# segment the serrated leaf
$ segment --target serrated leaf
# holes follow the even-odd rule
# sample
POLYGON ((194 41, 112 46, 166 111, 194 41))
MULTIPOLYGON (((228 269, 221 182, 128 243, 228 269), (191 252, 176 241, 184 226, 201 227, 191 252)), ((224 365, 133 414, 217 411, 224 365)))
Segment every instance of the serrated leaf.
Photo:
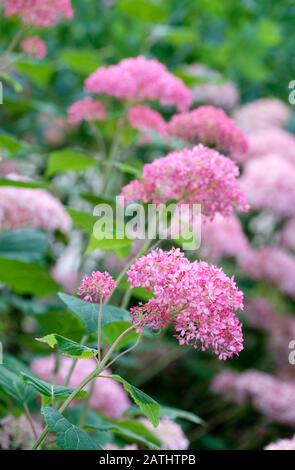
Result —
POLYGON ((57 434, 56 441, 59 448, 63 450, 99 450, 103 448, 96 442, 84 431, 76 426, 72 424, 57 411, 50 407, 47 406, 42 409, 42 414, 47 424, 50 431, 57 434))
POLYGON ((129 383, 119 375, 111 375, 110 378, 122 384, 125 390, 127 391, 134 401, 139 407, 142 412, 149 420, 155 428, 159 424, 160 416, 160 405, 152 398, 148 395, 129 383))
POLYGON ((43 232, 35 230, 22 230, 6 231, 0 233, 0 255, 2 258, 13 259, 24 261, 31 261, 40 260, 48 246, 47 235, 43 232))
POLYGON ((95 160, 91 157, 82 153, 72 150, 66 149, 51 153, 49 159, 46 173, 48 176, 52 176, 59 172, 76 171, 82 171, 94 166, 96 164, 95 160))
POLYGON ((79 359, 95 357, 97 354, 97 350, 87 347, 69 339, 57 334, 51 334, 45 336, 41 338, 35 338, 39 341, 49 345, 53 350, 56 345, 57 349, 64 355, 74 358, 81 358, 79 359))
POLYGON ((165 416, 170 418, 170 419, 174 420, 178 418, 186 420, 191 422, 195 424, 204 424, 204 421, 198 416, 193 413, 183 410, 171 407, 169 407, 161 406, 161 416, 165 416))
MULTIPOLYGON (((50 384, 32 375, 22 372, 21 375, 24 383, 29 385, 35 389, 39 394, 45 397, 48 397, 52 399, 62 399, 68 397, 74 390, 74 388, 56 385, 50 384)), ((82 398, 88 395, 86 391, 80 391, 76 398, 82 398)))
MULTIPOLYGON (((68 294, 62 293, 58 293, 60 298, 67 306, 67 307, 79 317, 85 326, 87 334, 91 334, 97 331, 98 323, 98 304, 83 301, 77 297, 68 294)), ((123 321, 130 322, 130 315, 128 311, 124 309, 110 305, 104 305, 103 308, 102 323, 102 327, 110 323, 119 321, 123 321)))
POLYGON ((24 383, 22 381, 17 373, 13 372, 5 367, 4 365, 0 365, 0 389, 5 393, 14 399, 18 402, 25 403, 29 401, 36 396, 36 395, 33 389, 24 383))
POLYGON ((14 260, 2 258, 0 260, 0 281, 16 292, 22 294, 47 295, 56 293, 58 289, 58 285, 54 282, 48 273, 43 267, 36 263, 28 263, 23 261, 12 259, 14 260))

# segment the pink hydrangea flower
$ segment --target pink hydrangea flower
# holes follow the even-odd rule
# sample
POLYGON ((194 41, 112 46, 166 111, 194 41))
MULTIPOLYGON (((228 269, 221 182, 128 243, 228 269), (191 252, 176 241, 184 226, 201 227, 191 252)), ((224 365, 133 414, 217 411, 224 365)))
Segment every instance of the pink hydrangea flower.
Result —
POLYGON ((99 121, 103 121, 106 117, 106 110, 104 106, 101 102, 90 97, 86 97, 72 104, 68 109, 68 119, 71 124, 77 124, 84 120, 88 122, 99 121))
MULTIPOLYGON (((0 420, 0 450, 30 450, 36 440, 29 422, 26 416, 24 415, 17 417, 8 415, 0 420)), ((42 427, 40 422, 33 416, 32 421, 37 434, 38 436, 42 431, 42 427)))
POLYGON ((257 209, 269 209, 276 214, 284 217, 293 215, 295 212, 295 165, 278 155, 273 154, 249 160, 248 160, 245 166, 244 172, 240 180, 241 187, 245 191, 248 200, 252 208, 257 209))
MULTIPOLYGON (((89 405, 91 408, 99 411, 106 416, 112 419, 119 419, 130 406, 130 401, 126 392, 121 384, 108 378, 95 378, 93 389, 89 401, 89 405)), ((53 384, 53 376, 58 385, 63 385, 73 361, 70 357, 62 357, 57 375, 54 377, 55 365, 55 356, 51 355, 46 357, 34 360, 31 364, 31 368, 34 373, 43 380, 53 384)), ((95 360, 91 359, 83 359, 78 361, 70 380, 69 386, 76 388, 84 378, 92 372, 96 366, 95 360)), ((112 374, 109 370, 104 370, 101 375, 107 376, 112 374)), ((91 390, 92 384, 88 384, 84 389, 88 391, 91 390)))
POLYGON ((165 157, 157 159, 151 163, 144 166, 142 179, 133 181, 123 188, 121 194, 125 199, 127 203, 137 200, 144 202, 165 203, 171 199, 184 204, 201 204, 202 214, 212 219, 218 212, 226 216, 231 215, 234 208, 246 212, 248 208, 245 197, 239 186, 237 179, 240 171, 234 162, 215 151, 200 144, 191 149, 184 149, 180 151, 170 153, 165 157))
POLYGON ((165 106, 174 106, 181 111, 188 109, 192 100, 190 91, 179 78, 172 75, 165 66, 156 60, 152 59, 147 59, 143 56, 126 58, 115 65, 111 65, 107 67, 100 67, 86 79, 85 89, 89 92, 109 95, 121 100, 133 101, 156 101, 165 106))
POLYGON ((23 228, 43 229, 50 231, 59 230, 63 232, 68 232, 71 227, 71 219, 58 199, 52 196, 48 191, 41 189, 34 189, 8 186, 0 188, 0 230, 11 230, 23 228))
POLYGON ((295 249, 295 216, 293 217, 287 221, 282 230, 281 235, 281 243, 288 248, 293 249, 295 249))
POLYGON ((4 0, 4 9, 5 15, 9 17, 16 15, 20 16, 23 22, 30 25, 38 27, 45 28, 52 26, 58 22, 63 17, 71 19, 74 13, 72 7, 71 0, 4 0))
POLYGON ((168 252, 157 249, 140 258, 132 265, 127 274, 131 287, 143 287, 153 292, 154 296, 147 304, 134 307, 130 311, 133 323, 139 323, 139 331, 149 326, 153 329, 158 329, 172 323, 175 328, 177 338, 180 344, 191 345, 195 348, 200 348, 204 351, 209 349, 221 359, 227 359, 240 352, 243 348, 243 340, 241 326, 233 311, 243 308, 243 293, 237 289, 234 280, 227 277, 220 268, 210 266, 204 262, 190 262, 179 249, 173 249, 168 252))
POLYGON ((228 371, 224 371, 216 376, 212 384, 213 391, 224 396, 228 400, 241 404, 250 399, 256 409, 265 415, 269 420, 284 424, 291 426, 295 426, 295 411, 294 407, 295 381, 286 381, 269 374, 254 370, 249 370, 240 374, 228 371))
POLYGON ((202 106, 192 111, 174 115, 168 125, 168 133, 172 136, 194 144, 200 142, 206 145, 214 147, 223 153, 226 153, 239 160, 247 155, 248 147, 248 142, 242 131, 237 127, 233 120, 228 117, 222 109, 211 106, 202 106))
POLYGON ((140 420, 147 428, 151 430, 156 437, 161 441, 161 449, 166 450, 184 450, 188 449, 189 442, 182 429, 177 423, 166 417, 162 417, 156 429, 146 418, 141 418, 140 420))
POLYGON ((294 281, 295 275, 295 257, 287 251, 281 248, 269 246, 257 249, 249 249, 244 251, 239 258, 239 268, 253 278, 264 280, 277 284, 281 291, 293 298, 295 298, 295 285, 294 281))
POLYGON ((210 259, 210 261, 217 262, 221 259, 227 257, 239 258, 240 254, 248 247, 248 241, 246 235, 244 234, 240 220, 234 215, 229 217, 225 217, 217 213, 213 221, 206 221, 202 225, 202 240, 200 249, 202 256, 210 259))
POLYGON ((21 43, 21 48, 24 53, 29 56, 32 57, 36 58, 41 59, 45 57, 47 53, 47 49, 45 44, 42 39, 38 36, 33 36, 31 37, 25 38, 21 43))
POLYGON ((279 451, 291 450, 295 451, 295 435, 290 439, 282 439, 268 445, 264 448, 264 450, 279 451))
POLYGON ((132 127, 140 132, 141 138, 141 143, 147 143, 151 141, 151 137, 154 132, 163 138, 167 137, 167 125, 161 114, 149 107, 144 105, 138 105, 131 108, 128 113, 128 119, 129 123, 132 127))
POLYGON ((249 157, 257 158, 272 154, 275 154, 287 160, 291 163, 295 164, 295 136, 281 128, 269 128, 265 129, 262 129, 252 133, 248 136, 249 148, 249 157))
POLYGON ((115 282, 109 273, 96 271, 89 275, 84 276, 81 285, 78 290, 78 295, 82 297, 85 301, 94 302, 99 302, 103 298, 108 298, 115 287, 115 282))
POLYGON ((234 119, 241 129, 248 134, 255 132, 260 129, 264 129, 276 127, 282 127, 287 123, 291 116, 290 108, 283 102, 275 98, 262 98, 245 104, 236 110, 234 114, 234 119))

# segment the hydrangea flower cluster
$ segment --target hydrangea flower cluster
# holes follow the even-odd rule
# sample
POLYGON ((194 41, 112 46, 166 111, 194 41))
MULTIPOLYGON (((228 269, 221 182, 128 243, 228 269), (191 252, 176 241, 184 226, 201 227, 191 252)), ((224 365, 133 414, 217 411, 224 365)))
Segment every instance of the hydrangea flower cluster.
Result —
POLYGON ((141 143, 147 143, 151 141, 151 136, 154 132, 163 138, 167 137, 167 124, 163 118, 160 113, 145 105, 138 105, 131 108, 128 112, 128 121, 131 127, 139 131, 141 136, 141 143))
POLYGON ((161 442, 161 449, 166 450, 184 450, 188 449, 189 442, 182 429, 177 423, 167 417, 163 417, 155 429, 147 418, 141 418, 141 422, 149 429, 153 432, 153 433, 161 442))
POLYGON ((287 251, 281 248, 268 246, 258 249, 250 249, 245 251, 239 259, 239 265, 240 269, 254 279, 259 279, 266 280, 275 284, 279 287, 281 291, 293 298, 295 298, 295 285, 294 281, 295 275, 295 257, 287 251))
POLYGON ((74 15, 71 3, 71 0, 4 0, 4 11, 6 16, 8 17, 16 15, 20 16, 24 23, 37 27, 46 28, 54 25, 63 17, 71 19, 74 15))
POLYGON ((176 333, 176 337, 181 345, 191 345, 195 348, 200 348, 204 351, 209 349, 221 359, 227 359, 240 352, 243 348, 243 338, 240 324, 234 313, 235 310, 243 308, 243 294, 237 288, 233 278, 228 278, 221 269, 211 266, 204 262, 190 262, 179 249, 174 248, 167 252, 157 249, 140 258, 132 265, 127 274, 131 287, 143 287, 153 292, 154 296, 148 303, 134 307, 130 311, 133 323, 139 323, 138 329, 142 330, 146 327, 157 329, 173 323, 176 333))
MULTIPOLYGON (((30 450, 34 444, 35 438, 32 429, 28 420, 26 416, 24 415, 17 417, 8 415, 0 420, 0 450, 30 450)), ((32 421, 37 434, 40 434, 42 431, 42 427, 39 421, 38 422, 33 415, 32 421)))
POLYGON ((277 155, 272 154, 249 160, 246 165, 243 176, 240 180, 241 186, 244 191, 251 206, 255 209, 261 209, 265 208, 271 210, 276 214, 284 217, 293 215, 295 211, 295 165, 277 155))
POLYGON ((250 134, 248 138, 249 146, 249 157, 253 157, 256 158, 271 154, 276 154, 282 158, 286 159, 291 163, 295 164, 295 139, 294 135, 280 128, 269 128, 265 129, 262 129, 256 132, 250 134))
POLYGON ((154 59, 147 59, 143 56, 138 56, 125 59, 115 65, 111 65, 106 67, 100 67, 88 77, 85 84, 85 88, 87 92, 109 95, 121 100, 126 100, 131 102, 142 101, 155 101, 165 106, 175 106, 180 111, 186 110, 190 107, 192 99, 190 90, 184 84, 180 79, 172 75, 164 65, 154 59))
POLYGON ((86 275, 83 279, 81 285, 78 290, 78 295, 82 297, 85 301, 94 302, 99 302, 103 298, 108 298, 115 287, 115 282, 109 273, 105 272, 103 273, 98 271, 94 271, 91 275, 86 275))
POLYGON ((282 230, 281 235, 281 240, 282 244, 288 248, 293 249, 295 249, 295 216, 293 217, 287 221, 282 230))
POLYGON ((170 200, 175 200, 184 204, 194 204, 198 203, 202 205, 202 214, 212 219, 217 212, 226 216, 231 215, 234 208, 241 211, 247 211, 248 207, 245 197, 239 186, 237 179, 240 171, 234 162, 215 151, 200 144, 191 149, 184 149, 180 151, 170 153, 165 157, 157 159, 151 163, 144 166, 143 173, 141 180, 134 180, 122 189, 121 195, 125 198, 127 203, 138 200, 143 202, 164 203, 170 200))
POLYGON ((36 189, 6 186, 0 187, 0 230, 11 230, 23 228, 43 229, 49 231, 59 230, 65 233, 69 231, 71 227, 71 220, 61 203, 47 191, 42 189, 36 189))
POLYGON ((168 129, 169 135, 194 144, 200 142, 208 146, 212 146, 222 152, 228 154, 234 158, 239 159, 246 156, 248 149, 248 145, 247 140, 242 131, 238 128, 233 120, 228 117, 222 109, 211 106, 202 106, 192 111, 174 115, 168 125, 168 129))
POLYGON ((260 129, 264 129, 276 127, 282 127, 287 123, 291 116, 290 108, 283 102, 275 98, 262 98, 246 104, 237 109, 234 113, 234 119, 242 130, 248 134, 255 132, 260 129))
MULTIPOLYGON (((89 405, 92 409, 97 410, 106 416, 112 419, 117 419, 121 417, 125 411, 129 408, 130 404, 129 398, 122 385, 108 378, 97 378, 92 389, 92 384, 88 384, 84 390, 93 390, 89 399, 89 405)), ((35 359, 31 364, 31 368, 34 373, 43 380, 52 383, 53 375, 57 385, 63 385, 73 361, 70 357, 62 357, 57 375, 54 377, 55 365, 55 359, 54 354, 43 358, 35 359)), ((70 379, 69 386, 76 388, 86 376, 93 372, 96 366, 95 360, 91 359, 83 359, 78 361, 70 379)), ((103 370, 102 375, 106 376, 111 375, 110 370, 103 370)))
POLYGON ((47 49, 45 44, 43 40, 38 36, 32 36, 24 39, 21 43, 21 48, 24 53, 28 56, 33 57, 39 59, 41 59, 45 57, 47 53, 47 49))
POLYGON ((99 121, 103 121, 106 117, 106 110, 104 106, 101 102, 90 97, 86 97, 77 101, 71 105, 68 109, 68 119, 70 124, 77 124, 84 120, 88 122, 99 121))
POLYGON ((254 370, 250 370, 240 374, 229 371, 224 371, 216 376, 212 384, 212 388, 216 393, 221 394, 228 400, 241 404, 250 399, 257 410, 264 414, 269 420, 284 424, 291 426, 295 426, 295 412, 294 405, 295 381, 285 381, 268 374, 254 370))
POLYGON ((241 253, 243 253, 248 247, 248 241, 246 235, 244 234, 240 220, 234 215, 229 217, 225 217, 217 213, 213 221, 205 221, 202 226, 202 241, 200 249, 202 256, 210 259, 211 261, 216 262, 223 258, 234 258, 238 259, 241 253))
POLYGON ((265 450, 269 450, 273 451, 273 450, 277 451, 278 450, 280 451, 291 450, 295 451, 295 435, 290 439, 282 439, 268 445, 263 449, 265 450))

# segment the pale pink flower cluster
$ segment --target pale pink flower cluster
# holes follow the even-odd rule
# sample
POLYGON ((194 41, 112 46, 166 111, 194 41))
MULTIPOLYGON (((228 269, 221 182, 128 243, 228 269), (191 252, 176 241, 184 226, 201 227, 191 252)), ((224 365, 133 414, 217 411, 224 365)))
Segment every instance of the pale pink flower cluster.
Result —
POLYGON ((277 285, 281 291, 293 298, 295 298, 295 257, 287 251, 281 248, 273 246, 262 247, 264 248, 246 250, 239 258, 239 268, 251 277, 255 279, 265 280, 273 283, 277 285))
POLYGON ((32 36, 24 39, 21 43, 21 48, 24 53, 28 56, 40 59, 44 58, 46 56, 47 52, 46 44, 44 42, 39 36, 32 36))
POLYGON ((230 155, 238 160, 246 156, 248 149, 248 142, 242 131, 238 128, 233 120, 227 116, 222 109, 211 106, 202 106, 191 111, 174 115, 168 125, 168 133, 172 136, 194 144, 200 142, 208 146, 212 146, 222 152, 230 155))
POLYGON ((78 295, 82 297, 85 301, 94 302, 99 302, 103 298, 108 298, 115 287, 116 286, 115 282, 109 273, 105 272, 103 273, 98 271, 94 271, 91 275, 86 275, 83 279, 81 284, 78 290, 78 295))
POLYGON ((152 139, 152 134, 155 133, 164 139, 167 135, 167 124, 163 118, 160 113, 145 105, 138 105, 131 108, 128 112, 128 121, 131 127, 139 131, 141 136, 141 143, 149 143, 152 139))
POLYGON ((254 370, 249 370, 240 374, 229 371, 224 371, 216 376, 212 384, 212 388, 216 393, 221 394, 228 400, 241 404, 250 399, 257 410, 266 415, 269 420, 295 427, 295 410, 294 406, 295 386, 295 381, 285 381, 268 374, 254 370))
POLYGON ((132 265, 127 274, 131 287, 143 287, 153 292, 154 296, 147 304, 134 307, 130 311, 133 323, 139 323, 138 329, 142 330, 147 327, 158 329, 169 324, 174 324, 177 339, 181 345, 191 345, 196 349, 200 348, 204 351, 209 349, 222 360, 229 358, 239 353, 243 348, 243 338, 240 324, 234 313, 235 310, 243 308, 243 294, 237 288, 233 278, 228 278, 221 269, 211 266, 204 262, 190 262, 179 249, 174 248, 168 252, 157 249, 140 258, 132 265))
POLYGON ((141 180, 134 180, 122 189, 121 195, 125 198, 127 203, 137 200, 144 202, 165 203, 171 199, 184 204, 201 204, 202 214, 210 218, 219 212, 226 216, 231 215, 234 209, 247 212, 248 208, 246 200, 237 180, 239 170, 236 164, 228 158, 223 156, 217 152, 200 144, 191 149, 185 149, 170 153, 165 157, 157 159, 151 163, 144 166, 143 173, 141 180))
POLYGON ((33 26, 45 28, 52 26, 58 22, 63 17, 71 19, 74 15, 71 3, 71 0, 4 0, 4 8, 5 14, 7 17, 16 15, 20 16, 23 22, 33 26))
POLYGON ((262 129, 252 133, 248 136, 249 148, 249 157, 252 157, 256 158, 271 154, 275 154, 287 160, 291 163, 295 164, 295 136, 281 128, 268 128, 266 129, 262 129))
POLYGON ((182 429, 177 423, 167 417, 163 417, 156 428, 145 418, 141 418, 141 422, 149 429, 150 429, 155 436, 161 441, 161 449, 166 450, 184 450, 188 449, 189 442, 182 429))
MULTIPOLYGON (((36 440, 29 422, 26 416, 24 415, 18 417, 12 416, 7 416, 0 420, 0 450, 30 450, 36 440)), ((42 427, 40 423, 33 417, 32 418, 33 424, 37 434, 39 435, 42 431, 42 427)))
POLYGON ((68 120, 70 124, 77 124, 84 120, 88 122, 99 121, 103 121, 106 117, 106 110, 104 106, 101 102, 90 97, 86 97, 73 103, 68 109, 68 120))
POLYGON ((243 231, 239 218, 234 215, 229 217, 225 217, 217 213, 212 221, 207 220, 202 225, 202 240, 200 249, 202 256, 208 258, 214 262, 218 262, 220 259, 229 257, 237 259, 248 247, 248 241, 246 236, 243 231))
POLYGON ((247 133, 256 132, 256 130, 277 127, 282 127, 287 123, 291 116, 290 108, 283 102, 275 98, 262 98, 243 105, 234 112, 234 119, 242 130, 247 133))
POLYGON ((295 435, 290 439, 282 439, 268 445, 263 449, 265 450, 278 451, 282 451, 291 450, 295 451, 295 435))
POLYGON ((232 109, 238 104, 239 98, 239 94, 234 82, 228 81, 224 83, 202 83, 192 87, 192 91, 193 99, 195 103, 210 104, 215 106, 224 108, 228 110, 232 109))
MULTIPOLYGON (((94 382, 93 390, 89 399, 89 405, 91 408, 99 411, 106 416, 112 419, 119 419, 129 407, 130 403, 128 396, 121 384, 108 378, 97 378, 94 382)), ((51 384, 54 377, 55 377, 55 383, 59 385, 63 385, 73 361, 73 359, 66 357, 62 357, 60 363, 58 373, 54 376, 56 363, 54 354, 43 358, 35 359, 31 364, 31 368, 34 373, 43 380, 51 384)), ((75 388, 79 385, 81 381, 95 369, 96 363, 94 359, 83 359, 78 361, 70 379, 69 386, 75 388)), ((111 375, 110 370, 104 370, 102 375, 106 376, 111 375)), ((89 392, 92 388, 92 384, 88 384, 85 388, 89 392)))
POLYGON ((71 219, 58 199, 52 196, 48 191, 41 189, 36 189, 7 186, 0 187, 0 230, 11 230, 23 228, 43 229, 50 231, 60 230, 65 233, 69 231, 71 227, 71 219))
POLYGON ((155 59, 147 59, 143 56, 126 58, 117 64, 99 68, 87 78, 85 85, 85 89, 89 92, 109 95, 121 100, 126 100, 131 102, 140 101, 155 101, 165 106, 174 106, 181 111, 189 108, 192 100, 191 93, 181 80, 170 73, 166 67, 155 59))
POLYGON ((276 214, 285 217, 295 214, 295 165, 275 154, 273 154, 249 160, 246 165, 240 181, 241 186, 247 195, 247 199, 252 208, 257 209, 270 209, 276 214))

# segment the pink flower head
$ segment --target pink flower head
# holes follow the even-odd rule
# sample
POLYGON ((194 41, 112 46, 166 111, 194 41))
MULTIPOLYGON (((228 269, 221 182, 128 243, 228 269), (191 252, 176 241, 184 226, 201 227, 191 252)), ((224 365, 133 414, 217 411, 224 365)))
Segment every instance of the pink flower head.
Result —
POLYGON ((47 191, 42 189, 33 189, 9 186, 0 187, 0 230, 11 230, 23 228, 43 229, 50 231, 60 230, 65 233, 69 231, 71 227, 71 220, 61 203, 47 191))
POLYGON ((141 136, 141 142, 146 143, 150 142, 152 133, 156 133, 163 138, 165 138, 167 134, 167 125, 161 114, 147 106, 143 105, 138 105, 131 108, 128 113, 128 119, 129 123, 132 127, 140 132, 141 136))
POLYGON ((21 43, 21 48, 24 53, 29 56, 32 57, 36 58, 41 59, 45 57, 47 53, 47 49, 45 44, 42 39, 38 36, 34 36, 24 39, 21 43))
POLYGON ((23 22, 30 25, 38 27, 45 28, 52 26, 58 22, 63 17, 71 19, 74 15, 71 3, 71 0, 4 0, 4 12, 7 17, 16 15, 20 16, 23 22))
POLYGON ((104 106, 100 101, 92 99, 91 97, 86 97, 72 104, 68 109, 68 119, 71 124, 77 124, 84 120, 88 122, 99 121, 103 121, 106 117, 106 110, 104 106))
POLYGON ((295 164, 295 136, 283 129, 275 127, 271 128, 263 129, 257 131, 250 134, 248 138, 249 144, 249 157, 257 158, 273 154, 277 155, 287 160, 291 163, 295 164))
POLYGON ((157 159, 151 163, 144 166, 142 179, 133 181, 123 188, 121 194, 125 199, 127 203, 137 200, 144 202, 165 203, 171 199, 184 204, 202 204, 202 214, 212 219, 218 212, 226 216, 231 215, 234 208, 246 212, 248 208, 245 197, 239 186, 237 179, 240 171, 234 162, 215 151, 200 144, 191 149, 184 149, 180 151, 170 153, 165 157, 157 159))
POLYGON ((156 60, 152 59, 147 59, 143 56, 124 59, 116 65, 112 65, 105 67, 100 67, 88 77, 85 83, 85 89, 89 92, 109 95, 121 100, 133 101, 156 101, 165 106, 175 106, 180 111, 188 109, 191 104, 192 99, 190 90, 186 87, 180 79, 171 74, 165 66, 156 60))
POLYGON ((279 451, 291 450, 295 451, 295 435, 290 439, 282 439, 268 445, 263 449, 265 450, 269 450, 274 451, 272 450, 279 451))
POLYGON ((166 417, 162 417, 156 429, 146 418, 141 418, 140 420, 147 428, 151 430, 154 435, 161 441, 161 449, 168 450, 185 450, 189 447, 189 442, 182 429, 177 423, 166 417))
POLYGON ((216 376, 212 384, 212 388, 215 392, 223 395, 226 399, 240 404, 245 402, 250 399, 256 409, 265 415, 269 420, 295 427, 295 412, 293 404, 294 403, 295 385, 294 381, 286 381, 266 373, 254 370, 249 370, 240 374, 228 371, 224 371, 216 376))
POLYGON ((168 252, 157 249, 140 258, 132 265, 127 274, 131 287, 143 287, 154 292, 154 296, 148 303, 131 308, 131 314, 133 323, 139 323, 139 331, 148 326, 153 329, 157 329, 172 323, 176 331, 176 336, 180 344, 186 344, 204 350, 210 349, 221 359, 229 358, 241 351, 243 347, 243 339, 240 324, 234 314, 234 310, 243 309, 243 294, 237 288, 233 279, 228 278, 222 270, 203 262, 190 262, 179 249, 173 249, 168 252))
MULTIPOLYGON (((122 385, 108 378, 104 378, 98 377, 95 381, 89 401, 89 405, 91 408, 99 411, 106 416, 112 419, 119 419, 130 406, 130 400, 122 385)), ((73 361, 70 357, 62 357, 57 375, 55 375, 55 356, 51 355, 46 357, 34 360, 31 365, 32 371, 43 380, 53 384, 53 378, 56 384, 63 385, 73 361)), ((69 386, 76 388, 86 376, 93 372, 96 366, 95 360, 91 359, 83 359, 78 361, 70 379, 69 386)), ((101 375, 107 376, 111 375, 110 370, 104 370, 101 375)), ((90 384, 85 387, 85 390, 90 391, 92 387, 90 384)))
POLYGON ((78 290, 78 295, 82 297, 85 301, 94 302, 99 302, 103 298, 108 298, 115 287, 115 282, 109 273, 96 271, 89 275, 84 276, 81 285, 78 290))
POLYGON ((251 207, 255 209, 269 209, 278 215, 285 217, 295 215, 295 165, 278 155, 273 154, 249 160, 246 165, 242 178, 240 179, 241 185, 246 194, 251 207))
POLYGON ((222 109, 211 106, 202 106, 192 111, 174 115, 168 125, 168 131, 169 135, 176 137, 188 142, 195 144, 200 142, 206 145, 214 147, 223 153, 225 152, 234 158, 239 159, 247 154, 248 148, 248 142, 242 131, 237 127, 233 120, 228 117, 222 109))
POLYGON ((262 98, 245 104, 236 110, 234 114, 234 119, 241 129, 248 134, 255 132, 260 129, 264 129, 276 127, 282 127, 287 123, 291 116, 290 108, 283 102, 275 98, 262 98))

